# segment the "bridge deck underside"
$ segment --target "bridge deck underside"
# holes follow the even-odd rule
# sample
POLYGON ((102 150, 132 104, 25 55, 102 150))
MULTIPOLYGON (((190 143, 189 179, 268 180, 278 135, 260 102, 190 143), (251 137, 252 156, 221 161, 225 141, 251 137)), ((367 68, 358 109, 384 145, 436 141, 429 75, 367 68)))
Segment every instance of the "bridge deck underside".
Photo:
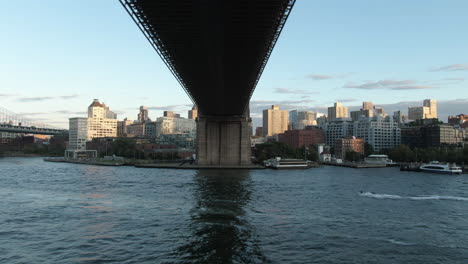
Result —
POLYGON ((204 115, 217 116, 243 115, 247 105, 295 0, 159 0, 121 0, 124 5, 180 83, 204 115))

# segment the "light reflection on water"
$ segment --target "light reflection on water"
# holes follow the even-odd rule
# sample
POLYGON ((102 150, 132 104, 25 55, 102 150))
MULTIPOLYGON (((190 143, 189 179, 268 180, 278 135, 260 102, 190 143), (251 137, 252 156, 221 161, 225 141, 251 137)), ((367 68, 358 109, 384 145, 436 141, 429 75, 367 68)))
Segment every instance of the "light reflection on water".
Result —
POLYGON ((190 210, 191 220, 189 227, 191 233, 189 242, 179 248, 177 254, 185 261, 192 263, 249 263, 266 262, 267 259, 258 245, 254 227, 250 225, 246 216, 245 206, 250 202, 250 196, 253 188, 249 171, 243 170, 228 170, 224 171, 206 170, 196 172, 195 179, 196 187, 194 191, 195 206, 190 210))

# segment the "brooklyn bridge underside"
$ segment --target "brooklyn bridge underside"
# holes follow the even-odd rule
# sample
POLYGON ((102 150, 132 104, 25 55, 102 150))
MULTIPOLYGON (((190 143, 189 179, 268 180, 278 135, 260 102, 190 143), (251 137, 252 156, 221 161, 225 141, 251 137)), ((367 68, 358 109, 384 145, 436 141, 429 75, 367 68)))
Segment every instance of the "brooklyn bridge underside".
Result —
POLYGON ((249 101, 290 12, 296 0, 144 0, 121 0, 122 4, 189 96, 198 107, 200 114, 197 125, 198 133, 198 163, 204 165, 243 165, 250 164, 250 145, 251 123, 248 111, 249 101))

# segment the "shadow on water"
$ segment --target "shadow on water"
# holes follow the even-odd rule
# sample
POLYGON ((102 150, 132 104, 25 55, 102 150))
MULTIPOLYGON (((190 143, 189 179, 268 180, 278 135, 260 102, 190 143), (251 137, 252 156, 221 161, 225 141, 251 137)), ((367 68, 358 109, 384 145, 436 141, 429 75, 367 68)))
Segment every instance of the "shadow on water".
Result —
POLYGON ((210 170, 199 170, 194 179, 196 186, 194 190, 194 207, 191 211, 191 222, 189 226, 190 234, 190 241, 178 249, 177 253, 183 262, 190 263, 262 263, 269 262, 261 250, 256 239, 254 229, 247 221, 246 208, 249 204, 252 188, 249 171, 239 170, 224 170, 220 171, 210 170))

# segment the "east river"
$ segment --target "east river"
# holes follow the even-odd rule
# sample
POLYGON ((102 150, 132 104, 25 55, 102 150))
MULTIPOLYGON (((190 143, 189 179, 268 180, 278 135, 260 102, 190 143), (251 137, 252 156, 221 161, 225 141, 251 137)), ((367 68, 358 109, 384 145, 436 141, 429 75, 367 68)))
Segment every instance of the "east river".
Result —
POLYGON ((335 167, 285 171, 263 170, 242 171, 147 169, 128 167, 106 167, 44 162, 39 158, 1 158, 0 163, 0 263, 272 263, 468 263, 468 175, 452 176, 400 171, 396 168, 376 169, 355 169, 335 167))

